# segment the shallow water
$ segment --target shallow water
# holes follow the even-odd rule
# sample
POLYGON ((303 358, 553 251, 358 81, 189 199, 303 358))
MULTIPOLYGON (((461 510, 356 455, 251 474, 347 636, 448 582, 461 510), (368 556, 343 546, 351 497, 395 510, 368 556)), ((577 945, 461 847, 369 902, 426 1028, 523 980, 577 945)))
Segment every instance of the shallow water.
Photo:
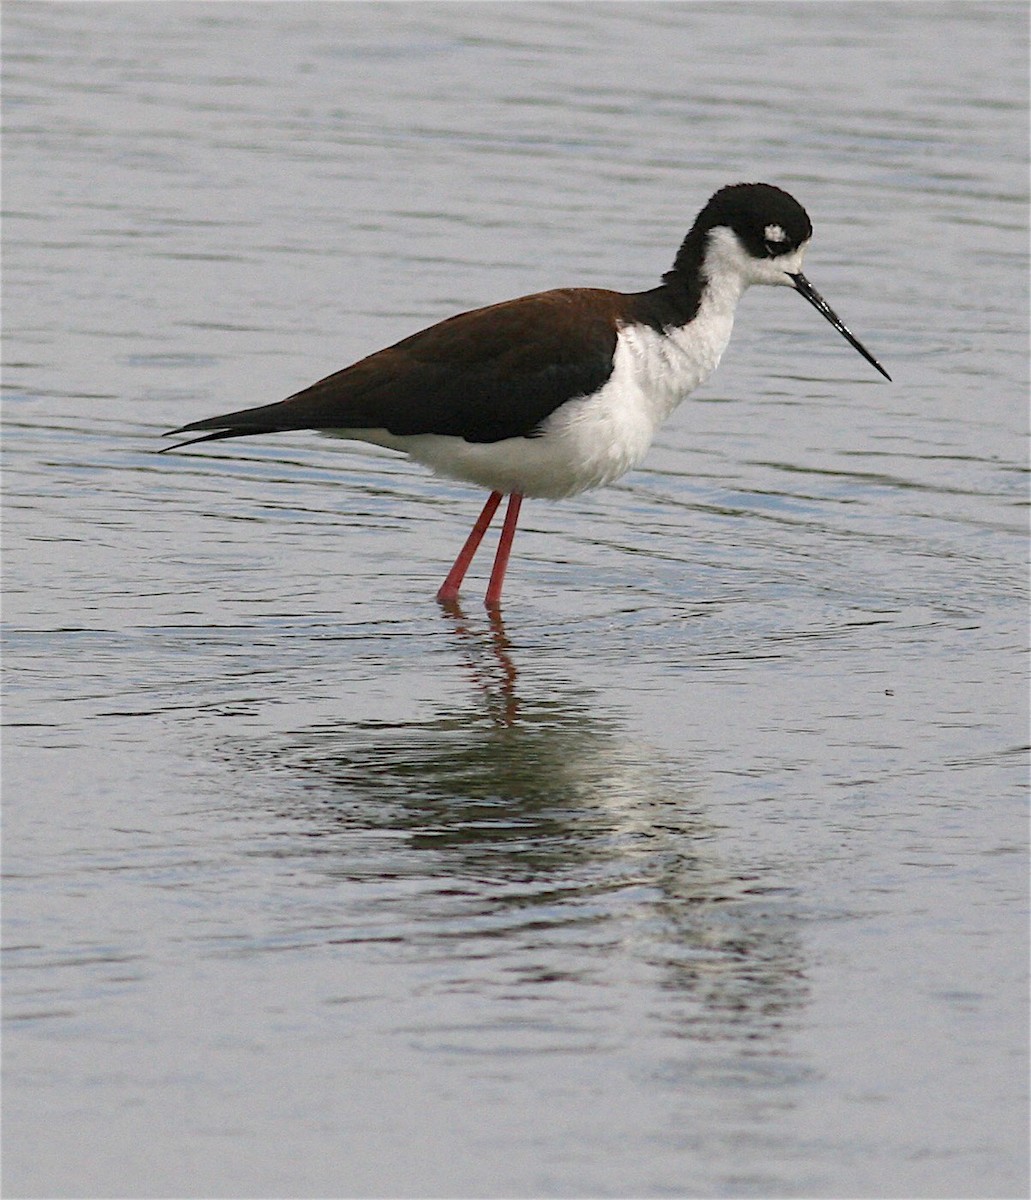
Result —
POLYGON ((1010 5, 16 5, 5 8, 5 1191, 11 1196, 1018 1196, 1026 1193, 1026 264, 1026 10, 1010 5), (806 273, 895 377, 887 385, 797 297, 757 289, 745 299, 727 361, 665 427, 644 467, 609 489, 558 504, 527 503, 500 620, 479 608, 486 563, 476 564, 463 608, 443 611, 431 598, 483 498, 387 456, 299 434, 156 458, 159 433, 186 420, 278 397, 449 312, 554 285, 651 286, 711 190, 742 178, 768 178, 799 195, 817 227, 806 273))

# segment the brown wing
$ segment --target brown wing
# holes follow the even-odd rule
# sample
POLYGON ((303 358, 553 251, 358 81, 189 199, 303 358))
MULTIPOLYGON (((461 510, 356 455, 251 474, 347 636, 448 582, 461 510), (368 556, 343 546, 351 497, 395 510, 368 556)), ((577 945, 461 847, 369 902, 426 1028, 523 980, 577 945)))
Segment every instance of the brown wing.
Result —
POLYGON ((567 400, 595 392, 610 375, 616 340, 616 314, 622 295, 594 289, 565 289, 541 293, 460 314, 419 332, 344 369, 279 402, 237 411, 185 425, 172 434, 209 431, 200 441, 298 429, 329 430, 385 429, 396 435, 433 434, 457 436, 472 442, 492 442, 512 437, 533 436, 542 421, 567 400))

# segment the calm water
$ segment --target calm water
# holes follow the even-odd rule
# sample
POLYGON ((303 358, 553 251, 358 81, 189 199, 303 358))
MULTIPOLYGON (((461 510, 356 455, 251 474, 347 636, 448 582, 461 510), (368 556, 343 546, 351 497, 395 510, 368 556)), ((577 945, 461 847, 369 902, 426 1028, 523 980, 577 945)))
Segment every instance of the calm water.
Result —
POLYGON ((1026 401, 1026 8, 999 4, 76 5, 5 5, 6 627, 5 1194, 12 1196, 935 1196, 1026 1195, 1026 401), (724 366, 667 424, 644 467, 604 493, 525 507, 501 623, 480 609, 485 564, 476 565, 465 612, 442 612, 431 597, 483 497, 391 458, 300 434, 157 458, 160 431, 224 409, 272 400, 450 312, 558 284, 652 286, 711 190, 752 177, 782 184, 806 203, 817 229, 806 272, 896 378, 887 385, 795 295, 750 292, 724 366))

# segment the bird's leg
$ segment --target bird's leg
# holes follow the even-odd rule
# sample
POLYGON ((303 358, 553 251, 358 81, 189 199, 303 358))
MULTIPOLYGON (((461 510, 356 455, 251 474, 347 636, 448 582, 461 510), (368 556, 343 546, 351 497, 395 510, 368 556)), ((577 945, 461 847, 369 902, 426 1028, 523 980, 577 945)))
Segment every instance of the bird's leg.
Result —
POLYGON ((494 490, 490 495, 447 576, 437 593, 437 600, 444 602, 457 600, 460 587, 468 568, 499 505, 503 494, 494 490))
POLYGON ((495 608, 499 606, 504 579, 517 524, 522 498, 520 493, 514 492, 510 494, 503 526, 485 599, 486 608, 495 608))

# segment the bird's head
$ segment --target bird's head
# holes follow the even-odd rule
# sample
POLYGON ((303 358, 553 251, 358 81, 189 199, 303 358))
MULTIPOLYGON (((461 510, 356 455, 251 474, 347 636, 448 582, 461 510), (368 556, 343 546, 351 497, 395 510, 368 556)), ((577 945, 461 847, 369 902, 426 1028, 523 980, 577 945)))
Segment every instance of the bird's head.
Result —
POLYGON ((814 230, 805 209, 788 193, 773 185, 762 183, 742 183, 723 187, 709 199, 685 240, 672 273, 695 270, 707 286, 728 286, 736 295, 752 284, 792 287, 817 309, 866 360, 888 379, 888 373, 845 326, 802 272, 802 262, 814 230))

